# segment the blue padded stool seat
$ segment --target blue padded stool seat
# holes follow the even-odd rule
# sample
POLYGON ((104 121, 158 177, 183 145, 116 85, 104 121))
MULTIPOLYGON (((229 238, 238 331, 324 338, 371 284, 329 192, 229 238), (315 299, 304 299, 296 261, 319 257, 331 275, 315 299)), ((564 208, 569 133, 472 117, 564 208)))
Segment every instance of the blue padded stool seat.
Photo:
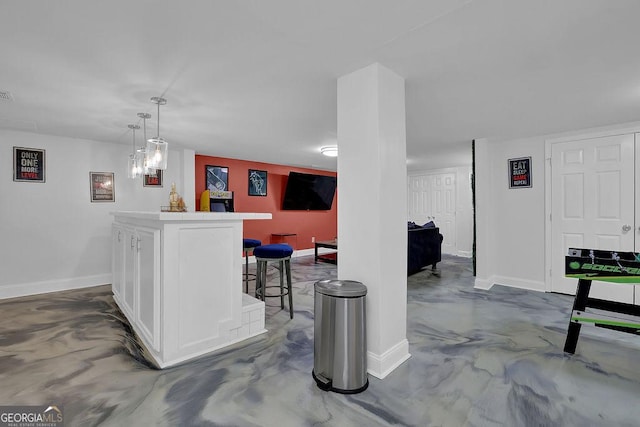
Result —
POLYGON ((246 249, 254 248, 263 244, 260 240, 247 238, 243 238, 243 248, 246 249))
POLYGON ((275 259, 280 258, 290 257, 293 252, 293 250, 291 246, 287 244, 269 244, 254 248, 254 256, 262 258, 271 258, 275 259))
POLYGON ((260 240, 247 238, 243 238, 243 247, 245 259, 245 270, 243 275, 245 286, 245 293, 248 293, 248 284, 249 280, 255 279, 256 275, 248 273, 248 255, 250 251, 256 247, 260 246, 262 243, 260 240))
POLYGON ((280 297, 281 301, 281 309, 284 309, 284 296, 288 296, 290 318, 293 319, 293 309, 292 290, 290 260, 293 251, 292 247, 287 244, 269 244, 254 248, 253 252, 256 259, 257 266, 256 279, 256 287, 255 296, 263 301, 268 297, 280 297), (279 285, 267 286, 267 266, 268 262, 278 262, 279 278, 279 285), (279 294, 267 294, 267 288, 279 288, 279 294), (287 287, 284 287, 284 279, 286 275, 287 287))

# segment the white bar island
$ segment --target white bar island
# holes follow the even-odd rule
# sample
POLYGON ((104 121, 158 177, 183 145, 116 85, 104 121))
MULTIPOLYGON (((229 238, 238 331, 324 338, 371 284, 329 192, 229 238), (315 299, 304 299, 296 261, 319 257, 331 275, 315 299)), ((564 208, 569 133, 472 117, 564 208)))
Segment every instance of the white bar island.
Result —
POLYGON ((242 292, 242 245, 244 220, 272 219, 270 213, 182 212, 143 212, 122 211, 112 213, 114 220, 112 231, 113 248, 112 267, 112 287, 115 300, 155 363, 160 368, 169 367, 265 332, 264 323, 264 303, 242 292))

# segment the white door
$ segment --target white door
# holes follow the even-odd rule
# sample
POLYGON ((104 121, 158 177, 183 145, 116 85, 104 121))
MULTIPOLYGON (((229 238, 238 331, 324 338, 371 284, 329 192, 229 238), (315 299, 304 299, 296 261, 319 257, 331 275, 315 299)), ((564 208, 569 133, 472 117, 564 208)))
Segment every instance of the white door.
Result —
POLYGON ((433 221, 443 236, 442 253, 457 254, 456 237, 456 173, 433 173, 431 174, 408 176, 408 219, 420 225, 433 221))
POLYGON ((432 216, 436 225, 440 228, 440 232, 443 236, 442 249, 443 253, 456 254, 456 192, 455 173, 433 175, 431 195, 432 199, 432 216))
MULTIPOLYGON (((635 200, 636 204, 635 215, 635 227, 634 231, 635 235, 635 252, 640 254, 640 133, 634 134, 635 142, 635 200)), ((640 305, 640 285, 634 285, 634 304, 640 305)))
POLYGON ((430 220, 431 192, 431 180, 429 175, 421 175, 417 176, 409 176, 408 179, 409 183, 408 200, 408 219, 419 225, 422 225, 430 220))
MULTIPOLYGON (((552 176, 552 201, 551 226, 552 242, 551 291, 575 295, 577 280, 564 278, 564 258, 569 247, 624 251, 634 251, 634 209, 635 203, 634 162, 634 135, 629 134, 552 144, 551 172, 552 176)), ((591 297, 633 303, 633 287, 593 281, 591 297)))

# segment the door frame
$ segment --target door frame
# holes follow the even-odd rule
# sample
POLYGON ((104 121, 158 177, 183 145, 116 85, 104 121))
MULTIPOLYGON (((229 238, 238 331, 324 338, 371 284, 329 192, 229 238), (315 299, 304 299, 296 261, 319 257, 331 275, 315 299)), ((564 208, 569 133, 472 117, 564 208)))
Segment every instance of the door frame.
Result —
MULTIPOLYGON (((567 135, 549 138, 545 139, 545 198, 545 288, 545 292, 551 292, 551 288, 552 242, 551 228, 552 196, 552 182, 551 159, 552 148, 553 144, 591 139, 621 135, 640 133, 640 122, 623 126, 616 125, 596 130, 585 130, 567 135)), ((640 154, 636 153, 636 160, 640 154)))

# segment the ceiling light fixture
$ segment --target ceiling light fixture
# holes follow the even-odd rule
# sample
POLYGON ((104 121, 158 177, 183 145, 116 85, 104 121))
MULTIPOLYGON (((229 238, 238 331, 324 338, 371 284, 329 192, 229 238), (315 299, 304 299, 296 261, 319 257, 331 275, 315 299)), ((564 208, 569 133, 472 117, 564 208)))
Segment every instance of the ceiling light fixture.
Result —
MULTIPOLYGON (((145 175, 156 176, 157 172, 157 169, 149 168, 146 156, 146 144, 137 149, 137 154, 139 159, 142 166, 143 172, 145 175)), ((147 142, 146 131, 146 119, 150 118, 152 114, 146 113, 139 113, 136 115, 143 120, 143 132, 144 141, 147 142)))
POLYGON ((141 127, 136 124, 129 124, 128 128, 132 130, 133 135, 132 152, 129 156, 128 165, 128 177, 133 179, 139 177, 142 173, 142 169, 139 157, 136 153, 135 138, 135 131, 141 127))
POLYGON ((154 169, 167 170, 168 144, 164 139, 160 138, 159 128, 160 118, 160 105, 165 105, 167 101, 161 97, 152 97, 150 101, 158 105, 157 126, 157 136, 147 140, 146 149, 146 163, 148 168, 154 169))
POLYGON ((321 147, 320 151, 323 155, 331 157, 337 157, 338 155, 338 147, 334 145, 335 146, 329 146, 321 147))

